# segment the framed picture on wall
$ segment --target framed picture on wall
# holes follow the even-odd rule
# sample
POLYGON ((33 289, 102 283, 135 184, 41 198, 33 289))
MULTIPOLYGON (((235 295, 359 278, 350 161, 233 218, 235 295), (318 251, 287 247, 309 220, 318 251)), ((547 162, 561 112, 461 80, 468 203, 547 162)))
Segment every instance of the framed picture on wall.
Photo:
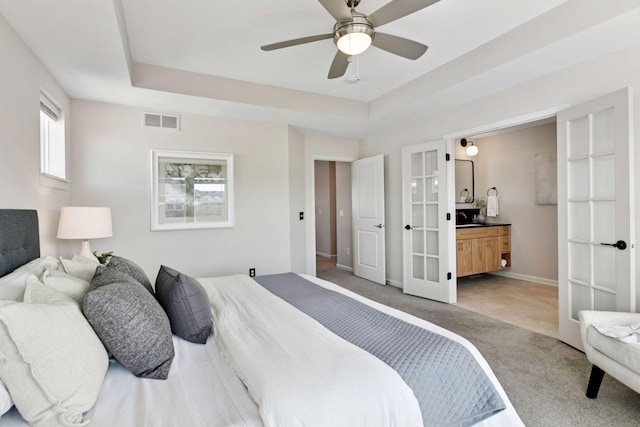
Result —
POLYGON ((164 150, 155 150, 151 151, 151 231, 214 228, 226 228, 234 226, 233 182, 233 154, 164 150))

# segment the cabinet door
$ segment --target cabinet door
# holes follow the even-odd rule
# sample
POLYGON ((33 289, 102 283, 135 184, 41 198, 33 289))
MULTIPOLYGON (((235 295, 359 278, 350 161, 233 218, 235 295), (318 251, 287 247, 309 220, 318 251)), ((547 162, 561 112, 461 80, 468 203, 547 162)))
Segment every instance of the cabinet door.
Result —
POLYGON ((456 270, 456 275, 459 277, 465 276, 473 274, 472 261, 472 240, 468 239, 463 240, 457 240, 457 244, 456 249, 457 255, 456 262, 457 266, 456 270))
POLYGON ((485 249, 485 242, 486 238, 477 238, 471 240, 472 244, 472 274, 478 274, 486 272, 485 249))
POLYGON ((501 269, 501 262, 500 237, 489 237, 485 239, 485 253, 486 271, 493 271, 501 269))

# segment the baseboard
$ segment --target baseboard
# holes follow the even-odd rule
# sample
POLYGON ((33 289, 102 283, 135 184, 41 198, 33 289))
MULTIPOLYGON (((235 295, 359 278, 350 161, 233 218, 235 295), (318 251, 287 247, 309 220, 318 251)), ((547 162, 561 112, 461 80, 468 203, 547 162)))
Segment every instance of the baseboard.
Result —
POLYGON ((490 274, 507 277, 509 278, 527 281, 541 284, 546 285, 558 287, 558 281, 556 280, 544 278, 528 275, 510 272, 508 271, 499 271, 495 272, 488 273, 490 274))
POLYGON ((353 268, 351 267, 340 264, 336 264, 336 268, 337 268, 351 272, 353 271, 353 268))
POLYGON ((403 289, 403 284, 402 282, 394 281, 396 280, 387 279, 386 282, 389 285, 391 285, 398 288, 403 289))
POLYGON ((316 252, 316 256, 320 256, 326 258, 338 257, 337 256, 337 254, 333 254, 333 255, 321 252, 316 252))

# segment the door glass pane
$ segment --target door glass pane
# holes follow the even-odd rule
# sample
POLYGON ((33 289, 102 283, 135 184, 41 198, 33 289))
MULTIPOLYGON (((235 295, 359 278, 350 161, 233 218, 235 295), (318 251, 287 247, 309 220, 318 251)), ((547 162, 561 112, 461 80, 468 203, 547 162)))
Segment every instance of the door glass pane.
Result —
POLYGON ((412 212, 412 224, 411 224, 413 227, 422 228, 424 227, 424 206, 421 204, 414 204, 411 206, 412 212))
POLYGON ((438 243, 438 232, 436 231, 427 231, 426 234, 426 253, 430 255, 437 255, 439 254, 438 249, 439 248, 438 243))
POLYGON ((596 289, 594 293, 594 309, 602 311, 616 311, 616 295, 598 290, 596 289))
POLYGON ((437 158, 437 151, 433 150, 435 151, 428 151, 424 153, 425 159, 425 175, 432 175, 438 169, 437 158))
POLYGON ((425 279, 424 256, 417 256, 415 255, 411 258, 413 258, 413 267, 412 265, 413 273, 413 277, 414 279, 423 280, 425 279))
POLYGON ((577 158, 589 156, 589 123, 588 116, 584 116, 584 117, 574 120, 569 123, 569 129, 570 135, 568 139, 569 146, 568 148, 569 158, 577 158))
POLYGON ((593 158, 593 197, 615 197, 615 168, 614 157, 612 154, 607 156, 593 158))
POLYGON ((596 154, 610 152, 614 150, 614 127, 615 123, 614 118, 615 118, 613 109, 609 109, 593 115, 593 153, 596 154))
POLYGON ((589 207, 589 202, 569 202, 569 221, 568 225, 569 229, 569 238, 575 240, 590 241, 590 231, 589 226, 590 222, 589 207))
POLYGON ((424 175, 423 162, 423 155, 422 151, 417 153, 412 153, 411 158, 411 177, 420 177, 424 175))
POLYGON ((613 243, 617 241, 615 233, 615 202, 611 201, 599 201, 593 202, 594 228, 594 241, 597 243, 613 243))
POLYGON ((426 177, 425 180, 426 192, 425 197, 426 195, 426 201, 438 201, 438 195, 436 181, 437 183, 437 177, 426 177), (435 189, 437 191, 434 191, 434 187, 435 189))
POLYGON ((412 252, 416 254, 424 254, 424 231, 413 229, 412 232, 412 252))
POLYGON ((426 257, 427 269, 427 276, 426 278, 428 281, 437 282, 439 281, 439 260, 440 259, 436 258, 426 257))
POLYGON ((423 202, 424 192, 424 181, 421 177, 416 179, 412 179, 411 190, 411 202, 423 202))
POLYGON ((568 168, 569 179, 568 186, 568 195, 570 199, 576 200, 586 200, 589 196, 589 162, 588 158, 583 160, 575 161, 568 161, 568 168))
POLYGON ((569 243, 569 257, 570 261, 569 278, 571 280, 577 280, 585 283, 589 283, 590 275, 590 267, 589 246, 588 244, 574 243, 569 243))
POLYGON ((616 284, 616 270, 615 266, 616 264, 615 260, 617 249, 613 247, 601 246, 594 246, 593 251, 594 255, 593 259, 594 269, 594 283, 602 287, 605 287, 614 291, 617 289, 616 284))
POLYGON ((438 204, 429 204, 425 205, 426 213, 426 220, 425 222, 426 228, 438 228, 438 204))
POLYGON ((575 320, 579 320, 578 312, 581 310, 592 310, 590 296, 591 295, 590 288, 574 283, 570 283, 571 313, 571 317, 575 320))

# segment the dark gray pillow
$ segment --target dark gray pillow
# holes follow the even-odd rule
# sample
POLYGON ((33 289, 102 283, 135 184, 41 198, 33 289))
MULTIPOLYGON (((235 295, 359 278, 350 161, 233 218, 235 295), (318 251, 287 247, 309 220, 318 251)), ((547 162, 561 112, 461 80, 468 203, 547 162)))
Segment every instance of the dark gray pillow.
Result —
POLYGON ((160 304, 168 315, 173 333, 190 342, 204 344, 211 332, 212 326, 211 310, 207 295, 200 283, 193 278, 168 267, 162 265, 158 273, 155 284, 156 296, 160 304))
POLYGON ((91 281, 90 286, 90 290, 96 289, 103 286, 118 282, 135 284, 142 287, 142 284, 127 274, 114 268, 108 268, 104 266, 100 265, 96 269, 95 273, 91 281))
POLYGON ((158 379, 166 379, 168 375, 174 355, 172 336, 169 320, 162 308, 151 294, 137 283, 125 282, 117 282, 98 287, 88 292, 83 301, 83 313, 109 352, 121 363, 138 377, 158 379))
POLYGON ((112 256, 109 261, 106 267, 109 269, 115 269, 124 273, 125 273, 144 286, 150 292, 154 295, 154 292, 151 284, 143 269, 133 262, 125 258, 117 256, 112 256))

